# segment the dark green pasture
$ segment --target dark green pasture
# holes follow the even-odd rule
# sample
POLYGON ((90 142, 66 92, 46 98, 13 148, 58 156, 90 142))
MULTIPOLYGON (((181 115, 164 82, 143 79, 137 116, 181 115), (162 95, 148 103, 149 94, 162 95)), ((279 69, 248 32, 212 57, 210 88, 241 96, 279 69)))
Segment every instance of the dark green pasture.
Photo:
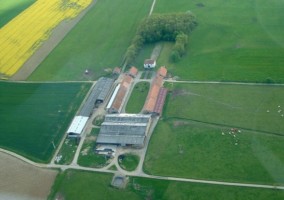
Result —
POLYGON ((37 162, 48 162, 51 158, 55 150, 52 143, 57 147, 59 144, 73 117, 90 87, 90 84, 74 83, 16 83, 0 82, 0 147, 17 153, 37 162))

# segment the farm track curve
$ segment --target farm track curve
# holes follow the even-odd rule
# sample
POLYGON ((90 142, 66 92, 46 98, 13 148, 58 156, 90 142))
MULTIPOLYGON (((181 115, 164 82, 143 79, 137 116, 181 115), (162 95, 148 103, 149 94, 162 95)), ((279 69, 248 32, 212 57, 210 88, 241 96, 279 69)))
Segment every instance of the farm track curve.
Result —
MULTIPOLYGON (((128 176, 134 176, 138 177, 155 179, 164 180, 177 181, 184 182, 199 183, 217 185, 234 186, 238 187, 257 188, 271 189, 284 190, 284 186, 276 185, 253 184, 249 183, 226 182, 220 181, 206 180, 192 179, 184 178, 172 177, 164 176, 160 176, 145 174, 144 172, 134 173, 123 171, 124 174, 128 176)), ((86 167, 84 167, 76 165, 66 165, 46 164, 42 164, 36 163, 17 154, 0 148, 0 152, 2 152, 12 156, 21 160, 27 163, 36 167, 52 169, 58 169, 65 170, 70 169, 87 171, 94 172, 114 173, 117 171, 105 169, 98 169, 86 167)))

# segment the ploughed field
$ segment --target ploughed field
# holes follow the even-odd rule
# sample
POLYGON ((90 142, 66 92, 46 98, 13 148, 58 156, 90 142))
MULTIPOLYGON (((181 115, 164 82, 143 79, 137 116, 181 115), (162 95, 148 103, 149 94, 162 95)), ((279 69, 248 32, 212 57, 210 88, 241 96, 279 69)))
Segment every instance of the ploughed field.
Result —
POLYGON ((76 112, 87 92, 91 84, 67 83, 14 83, 0 82, 0 147, 6 149, 13 151, 30 159, 40 162, 48 162, 55 150, 53 144, 57 147, 69 124, 76 112))

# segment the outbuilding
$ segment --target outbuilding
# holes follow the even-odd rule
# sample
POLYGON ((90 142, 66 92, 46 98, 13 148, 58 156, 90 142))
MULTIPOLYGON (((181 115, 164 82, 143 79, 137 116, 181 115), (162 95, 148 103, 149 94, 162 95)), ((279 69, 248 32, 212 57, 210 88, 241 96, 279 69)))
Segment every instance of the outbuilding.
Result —
POLYGON ((144 68, 147 69, 155 68, 156 64, 156 61, 152 59, 146 59, 144 62, 144 68))

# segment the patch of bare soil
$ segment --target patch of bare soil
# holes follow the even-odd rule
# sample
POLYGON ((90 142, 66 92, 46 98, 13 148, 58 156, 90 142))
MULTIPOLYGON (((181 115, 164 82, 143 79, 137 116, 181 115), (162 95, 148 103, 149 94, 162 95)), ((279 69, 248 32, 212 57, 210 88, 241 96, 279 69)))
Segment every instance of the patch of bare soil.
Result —
POLYGON ((173 123, 174 127, 185 126, 191 124, 189 122, 180 120, 175 120, 173 123))
POLYGON ((29 77, 32 73, 49 54, 62 40, 82 18, 94 5, 97 1, 98 0, 93 0, 93 2, 84 10, 76 17, 72 19, 66 20, 60 23, 57 27, 53 29, 52 33, 48 39, 42 43, 42 44, 37 50, 25 63, 19 70, 10 80, 18 81, 25 80, 29 77))
POLYGON ((39 200, 46 199, 49 193, 58 172, 54 170, 43 169, 35 167, 7 154, 0 152, 0 199, 11 200, 39 200))

